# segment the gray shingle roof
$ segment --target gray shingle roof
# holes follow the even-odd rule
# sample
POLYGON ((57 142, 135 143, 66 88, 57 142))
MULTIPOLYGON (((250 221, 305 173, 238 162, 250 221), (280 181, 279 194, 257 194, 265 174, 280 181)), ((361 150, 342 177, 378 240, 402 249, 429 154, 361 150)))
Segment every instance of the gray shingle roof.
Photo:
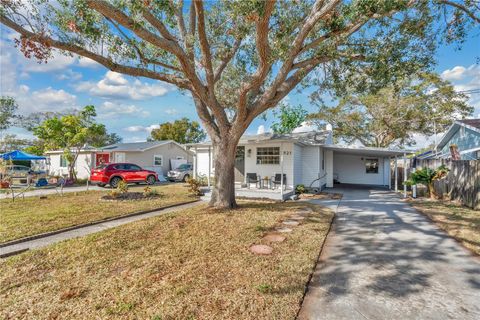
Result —
POLYGON ((459 122, 463 123, 470 126, 480 129, 480 119, 465 119, 463 120, 459 120, 459 122))
POLYGON ((328 136, 328 131, 312 131, 308 132, 284 134, 267 133, 255 135, 245 135, 240 139, 239 144, 265 141, 278 140, 288 140, 306 144, 324 144, 328 136))
POLYGON ((100 148, 101 150, 108 151, 143 151, 149 149, 153 147, 159 146, 170 142, 170 140, 164 140, 162 141, 148 141, 142 142, 124 143, 120 143, 107 146, 100 148))

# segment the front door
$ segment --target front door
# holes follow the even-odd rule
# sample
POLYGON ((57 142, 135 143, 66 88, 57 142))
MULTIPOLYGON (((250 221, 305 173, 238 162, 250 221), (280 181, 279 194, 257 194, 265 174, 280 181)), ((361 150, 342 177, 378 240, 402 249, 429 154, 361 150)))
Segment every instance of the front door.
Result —
POLYGON ((236 153, 235 166, 235 182, 239 182, 243 183, 244 181, 245 167, 245 147, 243 146, 238 146, 237 149, 236 153))
POLYGON ((97 167, 103 164, 106 164, 110 162, 109 158, 109 154, 96 154, 96 165, 97 167))

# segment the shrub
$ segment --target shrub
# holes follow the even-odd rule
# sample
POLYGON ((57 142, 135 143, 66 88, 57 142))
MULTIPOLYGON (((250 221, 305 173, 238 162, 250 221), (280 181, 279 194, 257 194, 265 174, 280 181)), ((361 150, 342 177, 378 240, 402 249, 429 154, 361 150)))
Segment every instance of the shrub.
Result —
POLYGON ((151 187, 147 186, 143 189, 143 195, 146 197, 155 196, 159 196, 160 194, 157 189, 152 189, 151 187))
POLYGON ((186 181, 189 187, 189 190, 188 190, 191 194, 195 196, 199 196, 203 195, 202 191, 200 190, 201 184, 202 183, 198 180, 193 178, 190 178, 186 181))
POLYGON ((446 177, 449 171, 450 170, 443 165, 442 165, 436 169, 424 168, 411 173, 410 177, 411 178, 404 183, 409 186, 417 184, 422 184, 427 187, 430 198, 435 199, 437 196, 434 189, 434 182, 442 179, 446 177))
POLYGON ((298 194, 302 194, 307 192, 307 191, 306 187, 302 184, 298 184, 295 188, 295 193, 298 194))
POLYGON ((128 184, 124 181, 123 180, 119 182, 116 189, 118 192, 124 194, 128 192, 128 184))

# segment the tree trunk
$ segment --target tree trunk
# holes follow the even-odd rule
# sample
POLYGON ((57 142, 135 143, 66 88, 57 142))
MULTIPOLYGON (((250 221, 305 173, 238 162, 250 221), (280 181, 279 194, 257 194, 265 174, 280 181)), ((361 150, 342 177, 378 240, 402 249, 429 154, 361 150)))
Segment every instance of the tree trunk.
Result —
POLYGON ((428 189, 430 198, 434 200, 436 199, 435 189, 434 187, 434 183, 433 181, 428 183, 428 189))
POLYGON ((214 176, 214 184, 210 205, 216 208, 227 209, 236 208, 235 194, 234 173, 235 161, 237 142, 233 142, 226 138, 224 138, 217 141, 213 140, 213 145, 214 155, 213 153, 215 175, 214 176))

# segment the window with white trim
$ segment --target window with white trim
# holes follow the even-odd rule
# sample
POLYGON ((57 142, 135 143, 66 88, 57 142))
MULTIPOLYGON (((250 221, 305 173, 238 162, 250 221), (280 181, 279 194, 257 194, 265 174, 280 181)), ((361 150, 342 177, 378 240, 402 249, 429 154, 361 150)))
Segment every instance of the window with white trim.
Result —
POLYGON ((379 162, 379 160, 375 158, 367 158, 365 159, 366 173, 369 174, 378 174, 379 162))
POLYGON ((60 155, 60 167, 64 168, 68 167, 69 162, 64 155, 60 155))
POLYGON ((154 155, 153 164, 155 166, 163 166, 163 156, 161 155, 154 155))
POLYGON ((259 164, 279 164, 280 162, 280 148, 278 147, 258 147, 256 151, 257 153, 257 158, 256 163, 259 164))

